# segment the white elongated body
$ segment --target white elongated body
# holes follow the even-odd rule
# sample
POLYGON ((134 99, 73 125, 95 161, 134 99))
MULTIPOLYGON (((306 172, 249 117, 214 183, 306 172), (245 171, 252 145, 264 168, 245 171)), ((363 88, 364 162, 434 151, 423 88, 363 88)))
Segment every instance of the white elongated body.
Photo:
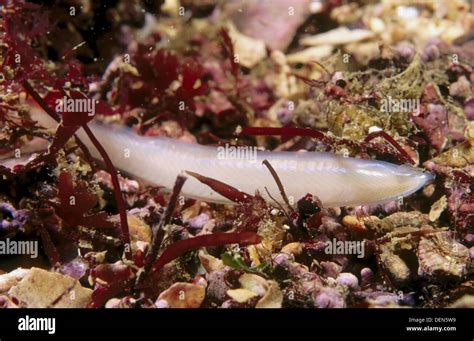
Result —
MULTIPOLYGON (((274 179, 262 161, 268 160, 279 176, 287 194, 295 202, 308 193, 318 196, 325 207, 351 206, 384 202, 397 199, 411 194, 432 180, 432 175, 410 166, 400 166, 385 162, 342 157, 331 153, 305 152, 280 152, 256 151, 256 158, 238 159, 230 157, 222 157, 222 151, 216 147, 199 145, 161 137, 146 137, 140 136, 125 128, 116 128, 103 124, 91 123, 90 127, 96 137, 105 148, 116 168, 148 183, 171 189, 178 175, 186 171, 191 171, 223 182, 251 195, 258 191, 264 198, 269 199, 265 187, 273 197, 282 203, 282 199, 274 179)), ((188 197, 218 203, 231 203, 231 202, 194 178, 189 176, 181 192, 188 197)), ((81 128, 78 134, 83 142, 88 146, 93 156, 101 159, 99 154, 81 128)))

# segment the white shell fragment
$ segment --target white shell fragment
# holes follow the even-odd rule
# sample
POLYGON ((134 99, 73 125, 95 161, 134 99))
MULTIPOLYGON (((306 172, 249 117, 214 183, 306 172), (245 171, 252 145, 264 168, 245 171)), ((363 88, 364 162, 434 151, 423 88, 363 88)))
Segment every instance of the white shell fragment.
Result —
POLYGON ((264 41, 258 39, 252 38, 241 33, 236 29, 234 25, 230 24, 228 26, 229 31, 229 35, 234 45, 235 55, 234 57, 238 63, 247 68, 251 68, 267 56, 266 46, 264 41))
POLYGON ((351 30, 345 27, 342 27, 335 29, 319 34, 313 36, 309 36, 301 39, 300 42, 303 45, 311 46, 322 45, 341 45, 361 41, 372 38, 375 34, 371 30, 357 29, 351 30))
POLYGON ((286 58, 287 62, 291 64, 302 63, 306 63, 315 61, 319 61, 319 60, 330 56, 334 47, 326 45, 327 46, 318 46, 312 47, 287 55, 286 58))

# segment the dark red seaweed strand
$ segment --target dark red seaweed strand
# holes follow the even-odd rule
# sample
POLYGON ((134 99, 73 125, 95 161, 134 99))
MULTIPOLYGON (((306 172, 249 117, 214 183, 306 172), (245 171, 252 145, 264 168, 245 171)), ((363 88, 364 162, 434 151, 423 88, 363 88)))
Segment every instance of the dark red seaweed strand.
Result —
MULTIPOLYGON (((289 73, 289 75, 293 76, 299 79, 308 85, 313 87, 322 86, 327 84, 327 82, 318 80, 314 80, 298 74, 296 73, 289 73)), ((325 69, 324 67, 324 71, 328 71, 325 69)))
POLYGON ((254 197, 250 195, 222 182, 219 181, 212 178, 206 177, 197 173, 189 171, 185 172, 190 175, 211 188, 218 193, 228 199, 232 201, 237 203, 241 203, 246 202, 254 197))
POLYGON ((223 42, 223 46, 228 57, 231 63, 232 69, 232 73, 236 81, 237 81, 239 77, 240 69, 238 64, 235 59, 234 45, 229 35, 228 31, 224 28, 222 28, 220 32, 223 42))
POLYGON ((125 246, 125 255, 127 259, 132 259, 132 254, 131 250, 129 230, 125 205, 121 191, 121 189, 116 170, 113 164, 106 151, 93 134, 87 124, 83 124, 82 126, 84 130, 93 144, 100 154, 103 159, 109 173, 110 173, 114 191, 114 195, 117 205, 119 213, 121 226, 122 236, 125 246))
POLYGON ((268 160, 264 160, 262 163, 268 168, 278 187, 281 195, 290 212, 295 212, 293 208, 290 204, 282 183, 277 173, 272 166, 268 160))
POLYGON ((52 242, 50 233, 48 232, 44 226, 42 226, 39 231, 43 247, 46 254, 51 265, 51 266, 55 266, 59 261, 59 254, 53 242, 52 242))
POLYGON ((375 138, 380 137, 384 138, 391 145, 395 148, 402 160, 412 164, 415 164, 414 160, 410 157, 406 151, 400 146, 400 144, 395 141, 391 136, 386 133, 382 131, 378 131, 380 132, 375 132, 368 134, 364 140, 365 143, 369 142, 375 138))
MULTIPOLYGON (((46 113, 57 122, 59 123, 61 120, 60 116, 53 110, 50 108, 40 95, 36 92, 28 81, 23 81, 22 85, 25 90, 46 113)), ((88 161, 93 159, 88 149, 82 141, 75 135, 76 143, 81 149, 84 153, 88 161)))
POLYGON ((35 91, 28 81, 24 81, 22 84, 27 93, 31 96, 46 113, 57 122, 59 123, 61 119, 59 115, 53 110, 49 107, 39 94, 35 91))
POLYGON ((180 193, 184 184, 187 179, 186 177, 182 175, 178 175, 176 179, 168 205, 165 211, 164 216, 162 221, 164 226, 170 223, 172 217, 178 202, 179 196, 180 193))
POLYGON ((153 267, 153 272, 157 271, 171 261, 191 250, 203 247, 228 245, 229 244, 239 244, 243 246, 261 243, 261 238, 257 233, 245 231, 247 232, 231 233, 217 233, 199 236, 183 240, 180 240, 167 247, 155 263, 153 267))
MULTIPOLYGON (((125 204, 121 192, 120 186, 117 175, 117 172, 105 150, 90 130, 86 123, 81 125, 103 159, 109 173, 110 173, 112 182, 114 189, 114 194, 119 212, 122 234, 122 238, 125 245, 125 255, 127 259, 131 259, 132 255, 131 251, 129 231, 125 204)), ((41 97, 31 86, 26 80, 23 84, 25 89, 42 108, 46 112, 55 120, 60 121, 59 115, 47 105, 41 97)), ((84 145, 86 156, 90 154, 84 145)), ((64 127, 64 129, 75 129, 72 127, 64 127)))
POLYGON ((141 282, 141 280, 145 278, 152 267, 153 263, 156 259, 164 237, 164 227, 169 224, 171 220, 179 199, 179 195, 184 184, 187 178, 181 175, 179 175, 176 180, 173 189, 168 205, 157 227, 153 231, 153 235, 151 247, 147 253, 144 268, 143 274, 138 278, 137 283, 141 282))

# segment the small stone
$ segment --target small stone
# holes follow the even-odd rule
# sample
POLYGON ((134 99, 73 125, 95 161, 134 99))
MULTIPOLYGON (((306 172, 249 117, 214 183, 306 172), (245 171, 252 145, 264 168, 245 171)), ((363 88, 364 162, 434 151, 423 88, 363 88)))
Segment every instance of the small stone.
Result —
POLYGON ((340 273, 342 269, 342 266, 334 262, 325 261, 321 261, 320 265, 323 271, 323 275, 327 278, 337 278, 337 277, 340 273))
POLYGON ((366 228, 363 220, 359 219, 355 216, 346 215, 342 220, 342 224, 351 230, 355 232, 362 232, 366 231, 366 228))
POLYGON ((203 228, 204 225, 210 220, 209 216, 205 213, 201 213, 201 214, 186 221, 189 225, 192 228, 197 230, 203 228))
POLYGON ((167 301, 165 300, 157 300, 155 303, 156 308, 162 309, 166 308, 170 308, 170 307, 167 301))
POLYGON ((105 308, 109 309, 116 308, 120 308, 121 306, 121 299, 115 298, 111 298, 113 299, 108 300, 105 305, 105 308))
POLYGON ((205 296, 205 289, 203 286, 196 284, 180 282, 176 282, 170 287, 159 295, 157 302, 161 300, 165 300, 168 304, 170 308, 199 308, 204 300, 205 296))
POLYGON ((207 275, 208 284, 207 291, 207 298, 213 301, 221 302, 225 300, 227 292, 230 288, 225 280, 225 276, 226 272, 221 270, 222 271, 215 271, 207 275))
POLYGON ((346 305, 344 298, 336 289, 332 288, 323 288, 313 293, 313 300, 316 308, 344 308, 346 305))
POLYGON ((361 286, 364 287, 368 286, 372 283, 374 279, 374 275, 373 271, 369 268, 363 268, 361 271, 361 286))
POLYGON ((380 261, 382 266, 387 272, 389 276, 391 281, 395 286, 399 287, 403 287, 409 284, 412 277, 412 272, 405 260, 400 257, 395 251, 398 250, 398 246, 394 243, 387 243, 380 246, 381 253, 380 254, 380 261))
POLYGON ((303 247, 302 243, 296 242, 293 242, 286 244, 281 250, 282 253, 285 253, 295 255, 295 256, 300 255, 303 251, 303 247))
POLYGON ((454 97, 458 97, 467 98, 472 95, 471 86, 470 82, 469 82, 465 76, 460 76, 458 80, 450 85, 449 90, 450 95, 454 97))
POLYGON ((346 286, 351 289, 356 290, 359 288, 358 279, 354 274, 345 272, 347 273, 342 273, 337 277, 336 281, 339 285, 346 286))

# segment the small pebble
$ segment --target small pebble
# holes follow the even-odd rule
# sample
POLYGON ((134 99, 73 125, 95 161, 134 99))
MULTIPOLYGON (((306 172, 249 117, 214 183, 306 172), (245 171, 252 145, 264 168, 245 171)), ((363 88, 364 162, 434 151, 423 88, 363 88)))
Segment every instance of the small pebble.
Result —
POLYGON ((339 285, 346 286, 350 288, 351 289, 356 290, 359 288, 358 279, 355 275, 351 273, 346 272, 344 273, 340 273, 336 280, 339 285))

